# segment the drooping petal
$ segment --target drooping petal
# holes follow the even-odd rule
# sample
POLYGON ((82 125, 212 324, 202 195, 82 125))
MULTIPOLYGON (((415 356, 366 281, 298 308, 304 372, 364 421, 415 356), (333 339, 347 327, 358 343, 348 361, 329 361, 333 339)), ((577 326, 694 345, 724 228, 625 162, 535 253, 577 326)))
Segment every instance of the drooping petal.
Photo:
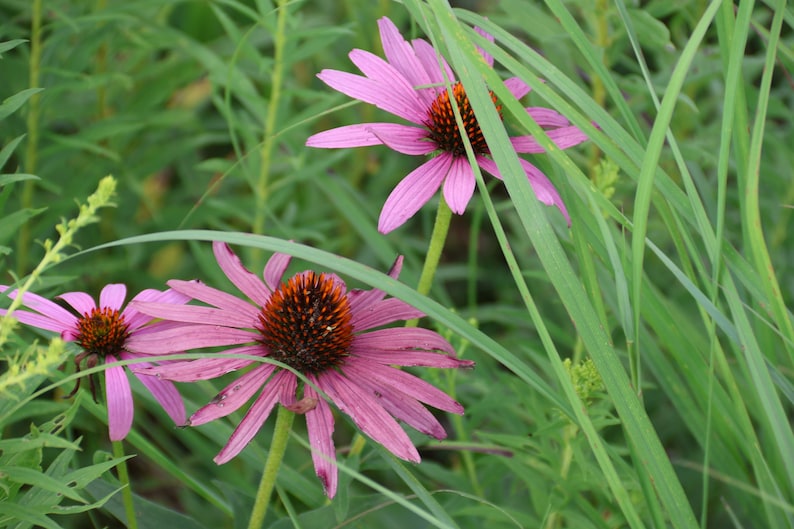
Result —
POLYGON ((122 284, 107 284, 102 290, 100 294, 99 303, 99 308, 109 308, 113 310, 120 311, 126 298, 126 285, 122 284))
MULTIPOLYGON (((184 403, 178 391, 173 383, 167 380, 163 380, 155 376, 147 376, 140 373, 133 369, 133 373, 155 398, 178 427, 186 424, 186 415, 184 403)), ((142 368, 152 366, 147 363, 137 364, 142 368)), ((123 353, 122 358, 130 357, 133 355, 123 353)))
MULTIPOLYGON (((338 470, 335 463, 336 457, 335 448, 333 440, 334 420, 330 405, 309 385, 305 385, 304 390, 304 397, 317 399, 317 406, 306 414, 307 431, 311 447, 312 458, 316 474, 323 484, 326 495, 330 498, 334 498, 338 484, 338 470)), ((308 378, 317 385, 317 378, 312 375, 308 378)))
MULTIPOLYGON (((546 176, 532 164, 521 158, 518 159, 527 176, 533 191, 542 203, 558 207, 565 217, 570 226, 570 217, 564 204, 556 189, 546 176)), ((478 162, 481 168, 498 178, 503 179, 496 164, 493 160, 483 157, 478 157, 478 162)))
POLYGON ((261 394, 250 408, 233 433, 227 443, 214 459, 217 464, 222 464, 230 460, 240 453, 251 440, 256 435, 278 401, 281 394, 280 384, 288 377, 296 376, 285 369, 275 375, 264 388, 261 394))
POLYGON ((262 356, 262 345, 255 345, 225 350, 223 356, 196 360, 178 361, 149 368, 136 368, 132 370, 148 376, 155 376, 165 379, 180 382, 192 382, 213 379, 250 365, 254 360, 242 358, 228 358, 224 355, 239 354, 245 354, 255 356, 262 356))
POLYGON ((226 310, 244 313, 258 310, 250 304, 230 294, 208 286, 200 282, 194 281, 170 280, 167 283, 171 288, 191 298, 226 310))
POLYGON ((471 166, 466 158, 462 157, 454 157, 448 173, 445 179, 443 189, 444 198, 452 211, 457 214, 463 214, 467 205, 470 200, 474 190, 476 182, 471 166))
POLYGON ((388 233, 400 226, 415 214, 437 191, 448 171, 452 158, 448 153, 443 153, 425 163, 410 173, 396 186, 387 199, 383 207, 379 218, 378 229, 381 233, 388 233))
POLYGON ((237 410, 251 398, 259 389, 264 387, 263 394, 278 393, 274 389, 273 380, 267 382, 276 367, 271 364, 261 364, 241 376, 214 397, 211 402, 201 408, 190 417, 189 422, 190 426, 197 426, 225 416, 237 410))
POLYGON ((266 264, 263 272, 263 276, 266 285, 271 291, 275 291, 279 287, 285 272, 291 261, 292 256, 278 252, 273 254, 266 264))
POLYGON ((370 306, 368 310, 356 311, 351 320, 351 324, 357 333, 375 327, 388 324, 397 321, 401 321, 423 317, 424 313, 410 305, 396 298, 388 298, 370 306))
POLYGON ((408 94, 401 92, 392 92, 390 86, 361 76, 340 71, 325 69, 317 76, 324 82, 332 88, 353 98, 372 104, 381 109, 414 123, 421 124, 426 117, 425 107, 415 93, 408 94))
POLYGON ((414 462, 420 462, 419 454, 410 439, 405 432, 386 410, 382 407, 374 396, 335 371, 330 370, 320 374, 317 378, 319 387, 325 391, 337 407, 353 419, 355 423, 363 432, 400 458, 414 462))
POLYGON ((544 173, 529 162, 523 159, 519 160, 526 173, 533 190, 540 201, 546 204, 556 206, 563 214, 570 227, 571 221, 570 216, 562 199, 554 186, 544 173))
POLYGON ((531 87, 518 77, 511 77, 504 81, 505 87, 519 100, 526 95, 531 91, 531 87))
POLYGON ((446 438, 446 433, 443 427, 439 422, 420 402, 397 390, 391 388, 385 393, 381 387, 366 379, 359 379, 355 382, 370 391, 385 410, 397 419, 409 425, 420 432, 441 439, 446 438))
MULTIPOLYGON (((62 299, 81 315, 84 315, 90 312, 97 307, 95 300, 89 294, 82 292, 67 292, 56 297, 62 299)), ((40 309, 34 307, 27 303, 25 305, 40 311, 40 309)))
POLYGON ((352 379, 359 380, 366 380, 375 385, 379 393, 386 394, 393 388, 419 401, 434 407, 451 413, 462 414, 464 410, 462 406, 448 395, 431 384, 407 372, 374 362, 362 357, 356 357, 345 364, 343 371, 352 379))
POLYGON ((186 324, 162 331, 147 333, 133 333, 126 341, 125 348, 132 352, 144 354, 162 354, 175 353, 198 348, 234 345, 239 345, 254 342, 259 334, 248 330, 227 328, 225 327, 186 324))
MULTIPOLYGON (((482 47, 477 46, 478 51, 482 56, 486 63, 489 67, 493 67, 494 59, 492 55, 481 48, 482 47)), ((489 42, 494 43, 494 36, 488 33, 479 27, 475 27, 474 29, 477 33, 486 38, 489 42)))
MULTIPOLYGON (((105 369, 106 400, 108 411, 109 436, 111 441, 119 441, 124 439, 131 429, 134 410, 131 390, 125 369, 119 365, 105 369)), ((106 358, 106 362, 116 362, 117 358, 109 354, 106 358)))
POLYGON ((259 306, 264 306, 269 298, 270 292, 259 277, 252 273, 244 267, 238 256, 232 251, 227 243, 216 241, 213 244, 213 251, 220 267, 233 284, 245 294, 259 306))
MULTIPOLYGON (((577 126, 567 126, 545 131, 550 140, 560 149, 566 149, 586 141, 588 138, 577 126)), ((533 136, 528 135, 509 138, 517 153, 545 153, 546 151, 533 136)))

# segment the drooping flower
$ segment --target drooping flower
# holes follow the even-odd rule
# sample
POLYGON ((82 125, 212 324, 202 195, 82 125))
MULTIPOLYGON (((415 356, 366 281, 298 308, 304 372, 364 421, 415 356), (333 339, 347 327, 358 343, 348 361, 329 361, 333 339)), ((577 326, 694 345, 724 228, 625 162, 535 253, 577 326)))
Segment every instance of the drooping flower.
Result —
MULTIPOLYGON (((22 304, 29 310, 16 310, 12 315, 21 322, 34 327, 59 333, 62 339, 76 343, 83 351, 74 357, 77 370, 84 361, 88 369, 101 364, 133 359, 144 356, 127 349, 127 343, 134 337, 170 326, 167 322, 148 325, 154 318, 136 310, 129 305, 122 310, 127 290, 125 284, 108 284, 101 291, 98 305, 89 294, 82 292, 68 292, 56 297, 75 310, 75 314, 50 300, 29 292, 23 294, 22 304)), ((130 431, 134 413, 133 397, 125 366, 111 366, 104 370, 106 400, 108 411, 109 436, 111 441, 122 441, 130 431)), ((153 377, 135 374, 161 405, 173 421, 179 425, 184 424, 186 415, 183 401, 173 383, 153 377)), ((135 296, 132 301, 147 301, 178 304, 187 302, 191 298, 170 290, 163 292, 148 288, 135 296)), ((96 398, 93 378, 89 378, 93 396, 96 398)), ((8 294, 11 299, 15 299, 18 293, 14 290, 8 294)), ((0 285, 0 292, 5 292, 9 287, 0 285)), ((0 315, 5 315, 8 311, 0 308, 0 315)), ((72 394, 79 388, 79 380, 72 394)), ((152 365, 145 363, 137 365, 152 365)))
MULTIPOLYGON (((443 184, 443 196, 453 212, 462 215, 472 195, 476 184, 473 170, 468 160, 445 83, 445 76, 449 81, 478 164, 484 170, 498 178, 502 178, 489 150, 463 87, 445 61, 427 41, 419 38, 407 43, 389 18, 383 17, 378 21, 385 60, 367 51, 355 49, 348 56, 365 76, 327 69, 317 76, 329 86, 353 98, 372 104, 414 124, 368 123, 343 126, 312 135, 306 142, 307 146, 322 148, 339 148, 384 145, 398 152, 411 155, 438 154, 404 177, 387 198, 380 215, 378 229, 385 234, 400 226, 425 204, 443 184)), ((559 148, 565 149, 587 140, 584 133, 556 111, 541 107, 530 107, 525 109, 559 148)), ((544 173, 525 159, 519 159, 533 190, 541 202, 558 207, 570 224, 570 219, 561 197, 544 173)), ((512 145, 517 153, 541 153, 545 152, 533 136, 511 136, 512 145)), ((518 100, 530 92, 530 86, 514 76, 503 83, 518 100)), ((489 66, 493 66, 493 57, 481 50, 483 58, 489 66)), ((495 105, 497 98, 490 92, 495 105)), ((483 35, 492 40, 490 36, 478 30, 483 35)))
MULTIPOLYGON (((253 355, 277 360, 299 372, 329 397, 332 403, 351 418, 362 431, 400 458, 417 463, 420 459, 417 449, 395 418, 439 440, 447 436, 442 426, 423 404, 454 413, 463 413, 461 405, 432 385, 394 366, 471 367, 473 362, 457 359, 451 345, 437 333, 419 328, 374 328, 423 315, 400 299, 386 298, 383 290, 349 290, 336 274, 305 271, 281 282, 291 257, 275 253, 264 268, 264 281, 246 269, 227 244, 216 242, 212 245, 218 264, 233 284, 254 303, 202 284, 175 280, 167 282, 172 289, 207 304, 177 306, 159 303, 135 303, 138 309, 153 316, 185 324, 181 327, 149 335, 135 336, 133 349, 154 354, 186 349, 233 345, 226 353, 253 355)), ((173 363, 143 370, 165 379, 188 382, 211 379, 248 366, 252 367, 189 418, 189 425, 196 426, 225 416, 238 409, 260 391, 226 445, 213 460, 220 465, 237 456, 254 437, 278 402, 294 412, 305 414, 315 470, 330 498, 337 490, 337 472, 333 439, 334 419, 329 403, 309 384, 300 384, 296 374, 273 364, 223 356, 173 363)), ((398 258, 388 275, 396 278, 401 270, 402 258, 398 258)))

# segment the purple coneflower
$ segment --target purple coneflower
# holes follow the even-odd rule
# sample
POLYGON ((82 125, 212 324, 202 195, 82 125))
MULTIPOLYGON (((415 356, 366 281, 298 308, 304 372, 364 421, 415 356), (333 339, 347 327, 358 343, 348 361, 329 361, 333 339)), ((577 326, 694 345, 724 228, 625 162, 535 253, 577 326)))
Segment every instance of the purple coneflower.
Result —
MULTIPOLYGON (((154 319, 128 306, 122 311, 126 295, 126 286, 122 284, 108 284, 101 291, 98 305, 89 294, 82 292, 71 292, 56 296, 77 311, 78 316, 50 300, 29 292, 23 294, 22 304, 32 311, 18 310, 13 312, 13 316, 21 322, 34 327, 59 333, 63 340, 75 342, 83 351, 74 357, 78 372, 83 361, 89 369, 99 364, 139 358, 145 356, 128 349, 129 340, 170 324, 145 325, 154 319)), ((124 440, 131 428, 134 411, 133 396, 124 366, 116 366, 105 369, 105 389, 108 414, 109 437, 111 441, 124 440)), ((173 383, 149 376, 135 374, 161 405, 175 423, 180 425, 185 423, 185 411, 183 402, 173 383)), ((176 292, 148 289, 139 293, 132 300, 179 304, 191 299, 176 292)), ((93 377, 89 377, 92 394, 96 399, 93 377)), ((14 290, 8 294, 14 300, 18 293, 14 290)), ((73 395, 79 387, 79 380, 69 397, 73 395)), ((9 287, 0 285, 0 292, 5 292, 9 287)), ((0 316, 8 312, 4 309, 0 309, 0 316)))
MULTIPOLYGON (((353 49, 348 56, 365 76, 327 69, 317 76, 332 88, 351 97, 374 105, 418 126, 389 123, 368 123, 344 126, 312 135, 306 142, 307 146, 322 148, 344 148, 383 144, 396 151, 411 155, 424 155, 440 152, 402 179, 387 199, 380 214, 378 229, 385 234, 398 227, 415 214, 435 193, 443 182, 443 197, 453 212, 462 215, 471 197, 476 183, 472 168, 468 161, 445 83, 445 74, 452 86, 453 94, 479 167, 498 178, 502 178, 487 146, 462 84, 456 81, 453 71, 428 42, 422 39, 406 42, 394 24, 385 16, 378 21, 385 60, 364 50, 353 49)), ((540 107, 530 107, 525 109, 559 148, 565 149, 587 140, 583 132, 554 110, 540 107)), ((544 173, 527 161, 518 158, 538 199, 546 204, 557 206, 570 223, 569 215, 557 191, 544 173)), ((516 153, 540 153, 545 152, 534 137, 527 135, 510 138, 516 153)), ((505 86, 518 100, 530 92, 530 87, 518 78, 514 77, 505 81, 505 86)), ((484 60, 492 67, 494 58, 481 50, 484 60)), ((497 98, 490 92, 495 105, 497 98)))
MULTIPOLYGON (((400 300, 386 297, 382 290, 349 290, 336 274, 305 271, 281 282, 291 257, 274 253, 264 269, 264 282, 245 268, 226 243, 215 242, 212 246, 219 265, 235 286, 252 300, 253 304, 206 285, 176 280, 167 282, 172 289, 211 306, 176 306, 159 303, 137 303, 136 308, 153 316, 184 323, 184 327, 135 338, 135 349, 152 353, 165 353, 177 350, 218 346, 235 346, 225 352, 273 358, 301 373, 351 419, 362 431, 400 458, 418 463, 419 453, 395 418, 439 440, 447 436, 445 430, 423 404, 461 415, 463 406, 430 384, 394 366, 471 367, 473 362, 457 359, 452 346, 437 333, 419 328, 371 329, 424 314, 400 300)), ((189 418, 189 425, 200 425, 232 413, 262 389, 214 462, 221 464, 230 461, 251 441, 278 402, 292 411, 305 414, 315 470, 330 498, 337 490, 337 472, 333 439, 334 420, 329 403, 309 384, 302 384, 302 396, 298 396, 299 379, 294 373, 273 364, 222 356, 186 362, 175 362, 144 371, 169 380, 190 382, 211 379, 254 363, 252 367, 189 418)), ((398 258, 388 275, 397 278, 403 259, 398 258)))

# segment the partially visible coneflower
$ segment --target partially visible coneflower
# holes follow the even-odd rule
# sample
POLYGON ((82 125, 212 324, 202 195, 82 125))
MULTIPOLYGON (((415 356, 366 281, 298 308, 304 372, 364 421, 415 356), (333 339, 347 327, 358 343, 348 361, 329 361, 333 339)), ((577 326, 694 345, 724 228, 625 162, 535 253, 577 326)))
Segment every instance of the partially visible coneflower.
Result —
MULTIPOLYGON (((101 364, 138 358, 145 356, 128 350, 127 345, 130 339, 169 325, 161 324, 145 325, 154 319, 128 306, 123 309, 127 287, 123 284, 108 284, 101 290, 99 304, 88 294, 83 292, 68 292, 57 297, 76 310, 76 314, 50 300, 29 292, 23 294, 22 303, 28 310, 13 311, 13 316, 21 322, 34 327, 59 333, 64 340, 75 342, 83 350, 74 358, 78 371, 84 362, 88 368, 101 364)), ((131 429, 134 411, 133 398, 125 367, 113 366, 104 370, 105 391, 108 414, 109 437, 111 441, 119 441, 125 438, 131 429)), ((161 405, 175 423, 181 426, 185 421, 185 411, 183 402, 173 383, 150 376, 136 374, 137 377, 161 405)), ((132 300, 179 304, 186 302, 191 298, 170 290, 164 292, 148 289, 139 293, 132 300)), ((90 378, 92 394, 96 399, 94 380, 90 378)), ((18 293, 15 289, 8 294, 14 300, 18 293)), ((5 292, 9 287, 0 285, 0 292, 5 292)), ((7 311, 0 308, 0 315, 5 315, 7 311)), ((72 393, 76 392, 79 386, 79 380, 72 393)))
MULTIPOLYGON (((342 148, 377 145, 382 144, 398 152, 411 155, 438 154, 404 177, 387 198, 380 215, 378 229, 383 233, 388 233, 401 225, 421 208, 443 184, 443 195, 452 212, 463 214, 476 185, 473 170, 467 158, 445 82, 445 76, 452 84, 452 92, 479 166, 501 180, 500 175, 462 85, 446 63, 429 43, 421 38, 406 42, 390 19, 383 17, 378 21, 385 60, 364 50, 353 49, 348 56, 365 76, 327 69, 317 76, 329 86, 351 97, 376 106, 414 124, 368 123, 343 126, 313 135, 306 142, 307 146, 322 148, 342 148)), ((530 107, 525 109, 559 148, 565 149, 587 140, 584 133, 556 111, 541 107, 530 107)), ((518 158, 537 197, 542 203, 557 206, 570 223, 567 210, 555 188, 543 172, 526 160, 518 158)), ((516 153, 543 153, 543 149, 534 137, 527 135, 510 138, 516 153)), ((530 87, 518 78, 514 77, 505 81, 506 87, 518 100, 530 92, 530 87)), ((493 56, 482 51, 483 58, 489 66, 493 66, 493 56)), ((501 109, 491 91, 495 106, 501 109)))
MULTIPOLYGON (((424 315, 406 303, 386 296, 382 290, 349 290, 336 274, 305 271, 281 282, 291 257, 275 253, 264 268, 264 281, 246 269, 227 244, 215 242, 212 249, 223 272, 253 303, 203 284, 174 280, 167 282, 172 289, 203 302, 209 306, 136 303, 138 309, 150 315, 185 324, 179 328, 133 338, 135 350, 156 354, 201 347, 232 346, 226 353, 254 355, 278 360, 299 372, 324 393, 336 407, 348 415, 362 431, 400 458, 418 463, 421 457, 396 419, 440 440, 447 436, 442 426, 423 404, 454 413, 463 413, 463 407, 436 387, 394 366, 421 366, 451 368, 474 366, 470 361, 457 359, 452 346, 437 333, 419 328, 374 328, 424 315)), ((218 357, 171 363, 143 371, 165 379, 188 382, 213 378, 250 365, 254 365, 189 418, 189 425, 197 426, 230 414, 260 392, 222 450, 214 459, 219 465, 233 459, 252 440, 277 403, 305 416, 315 469, 329 498, 337 491, 337 472, 333 439, 334 419, 329 403, 309 384, 302 384, 294 373, 269 363, 255 363, 247 359, 218 357)), ((388 275, 396 278, 401 270, 402 258, 398 258, 388 275)))

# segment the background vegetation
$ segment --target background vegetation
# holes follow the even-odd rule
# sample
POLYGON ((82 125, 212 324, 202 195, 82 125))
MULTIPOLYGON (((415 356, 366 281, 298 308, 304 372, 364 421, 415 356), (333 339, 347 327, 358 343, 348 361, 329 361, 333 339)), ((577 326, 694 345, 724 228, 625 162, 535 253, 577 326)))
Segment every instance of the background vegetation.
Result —
MULTIPOLYGON (((95 222, 80 229, 60 260, 46 266, 31 290, 48 297, 78 289, 97 294, 105 283, 125 282, 131 294, 178 277, 229 287, 213 260, 208 239, 235 242, 251 270, 260 270, 271 250, 286 250, 299 257, 293 268, 333 269, 357 285, 382 279, 341 257, 384 271, 398 253, 407 256, 400 286, 384 281, 385 289, 428 312, 423 324, 444 332, 477 369, 458 373, 421 373, 465 404, 465 417, 443 417, 451 438, 439 444, 416 434, 424 462, 404 465, 370 441, 359 456, 346 456, 355 428, 340 418, 335 433, 343 479, 337 499, 328 503, 312 468, 305 432, 297 425, 281 470, 268 527, 784 528, 794 526, 794 317, 794 248, 788 235, 793 205, 794 13, 783 1, 523 1, 419 2, 215 0, 0 0, 0 284, 20 283, 41 262, 61 220, 73 218, 104 175, 113 174, 118 182, 113 208, 100 209, 95 222), (355 47, 381 53, 376 21, 384 15, 393 19, 407 37, 432 38, 459 73, 478 115, 487 115, 482 77, 489 74, 470 46, 476 24, 496 36, 496 73, 502 78, 518 74, 535 88, 522 105, 554 107, 591 135, 590 143, 530 159, 554 181, 572 214, 570 230, 558 211, 537 204, 520 173, 507 174, 504 184, 486 176, 464 215, 454 217, 438 274, 429 297, 414 292, 436 212, 432 204, 388 237, 376 233, 376 218, 389 192, 419 161, 380 147, 326 151, 303 147, 308 135, 330 127, 391 118, 329 89, 314 76, 323 68, 355 71, 346 54, 355 47), (238 232, 268 236, 244 240, 238 232)), ((0 527, 125 527, 104 407, 83 391, 70 401, 73 347, 21 326, 1 336, 3 363, 0 392, 0 527)), ((141 527, 245 527, 269 442, 272 420, 238 459, 220 467, 211 462, 241 415, 193 429, 178 430, 140 387, 134 426, 125 443, 141 527)), ((515 166, 498 122, 480 120, 498 163, 515 166)), ((217 393, 224 380, 183 386, 189 414, 217 393)), ((508 130, 536 132, 517 106, 504 105, 508 130)))

